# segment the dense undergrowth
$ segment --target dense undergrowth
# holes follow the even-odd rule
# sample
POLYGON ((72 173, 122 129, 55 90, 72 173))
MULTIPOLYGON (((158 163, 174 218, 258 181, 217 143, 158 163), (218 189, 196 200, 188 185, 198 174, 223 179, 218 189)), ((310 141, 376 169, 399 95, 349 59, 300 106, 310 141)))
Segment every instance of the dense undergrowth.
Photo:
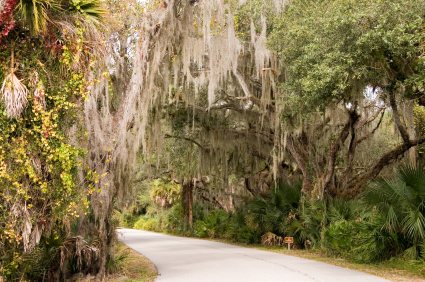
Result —
POLYGON ((146 201, 146 196, 141 196, 142 210, 144 214, 129 213, 119 214, 122 225, 139 229, 205 238, 218 238, 240 243, 274 245, 282 245, 282 238, 286 236, 294 236, 295 248, 319 250, 333 257, 341 257, 354 262, 371 263, 401 259, 418 269, 422 269, 425 264, 425 174, 422 167, 415 168, 405 167, 399 170, 397 175, 389 179, 380 179, 370 184, 364 193, 356 199, 347 200, 328 197, 323 200, 312 200, 302 196, 301 189, 301 182, 295 182, 291 185, 280 182, 272 189, 269 197, 258 197, 238 208, 233 213, 222 210, 207 210, 199 203, 195 203, 193 213, 195 225, 192 231, 184 221, 182 206, 178 203, 167 209, 159 209, 146 201))

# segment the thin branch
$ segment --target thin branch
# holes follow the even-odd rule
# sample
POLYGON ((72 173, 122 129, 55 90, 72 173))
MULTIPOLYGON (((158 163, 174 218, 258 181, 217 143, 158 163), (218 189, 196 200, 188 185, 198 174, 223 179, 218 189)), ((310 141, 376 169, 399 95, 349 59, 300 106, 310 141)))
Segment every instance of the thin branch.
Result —
POLYGON ((273 140, 267 133, 259 132, 252 130, 246 131, 242 130, 228 129, 223 129, 219 130, 213 130, 216 132, 225 132, 234 133, 240 135, 244 135, 246 136, 251 134, 252 135, 256 135, 262 138, 262 140, 266 143, 270 145, 274 145, 274 141, 273 140))
MULTIPOLYGON (((244 79, 242 75, 235 69, 234 68, 233 72, 238 81, 242 88, 245 94, 245 97, 238 97, 235 99, 244 100, 249 100, 260 107, 262 107, 263 105, 262 101, 256 97, 250 92, 249 88, 244 79)), ((268 104, 264 106, 265 107, 273 112, 275 111, 275 106, 268 104)))
POLYGON ((378 116, 384 109, 384 113, 387 107, 386 105, 382 107, 379 107, 378 109, 371 117, 363 119, 364 120, 359 121, 358 126, 357 125, 356 129, 358 132, 363 127, 368 124, 374 121, 378 116))
POLYGON ((197 141, 183 136, 177 136, 166 134, 165 133, 165 138, 172 138, 185 140, 193 143, 196 145, 202 150, 206 152, 209 152, 209 150, 210 149, 206 148, 197 141))
POLYGON ((168 170, 163 171, 157 175, 153 176, 151 176, 147 175, 134 181, 134 183, 142 182, 148 179, 158 179, 162 177, 163 175, 168 174, 172 172, 174 172, 174 170, 170 169, 168 170))
POLYGON ((370 132, 367 134, 366 134, 360 138, 358 139, 357 144, 357 145, 365 140, 375 133, 376 131, 380 126, 380 125, 382 122, 385 112, 384 110, 381 114, 381 116, 379 121, 375 128, 370 132))
POLYGON ((209 201, 207 202, 213 203, 217 205, 222 209, 226 211, 227 211, 227 209, 221 201, 219 201, 214 195, 212 199, 210 199, 207 197, 203 195, 200 195, 200 197, 205 201, 209 201))
MULTIPOLYGON (((260 112, 253 110, 241 107, 232 102, 227 102, 227 100, 225 104, 218 105, 214 105, 209 108, 206 108, 191 104, 187 104, 183 101, 176 101, 175 103, 182 104, 186 107, 188 108, 192 108, 203 113, 208 113, 215 110, 232 110, 241 114, 248 114, 252 115, 263 116, 268 120, 270 119, 267 115, 265 116, 260 113, 260 112)), ((241 100, 241 98, 239 97, 231 97, 232 99, 241 100)), ((167 108, 172 106, 174 103, 162 107, 167 108)))

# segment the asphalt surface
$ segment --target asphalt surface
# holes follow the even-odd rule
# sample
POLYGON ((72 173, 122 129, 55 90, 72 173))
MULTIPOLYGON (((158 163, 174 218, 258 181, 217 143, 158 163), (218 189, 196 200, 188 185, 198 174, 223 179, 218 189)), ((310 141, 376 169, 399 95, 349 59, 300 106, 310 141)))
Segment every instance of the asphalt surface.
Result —
POLYGON ((323 263, 276 253, 235 246, 227 244, 197 239, 178 237, 144 231, 128 229, 122 229, 120 239, 124 243, 145 256, 154 263, 158 270, 158 277, 155 281, 168 282, 269 282, 274 281, 287 282, 383 282, 388 280, 360 272, 323 263))

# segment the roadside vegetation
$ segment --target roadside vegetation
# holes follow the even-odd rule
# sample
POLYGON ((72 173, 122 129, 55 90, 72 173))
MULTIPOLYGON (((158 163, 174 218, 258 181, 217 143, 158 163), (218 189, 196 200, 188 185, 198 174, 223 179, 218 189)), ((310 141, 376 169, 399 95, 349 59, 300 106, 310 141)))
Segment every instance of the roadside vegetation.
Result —
POLYGON ((154 281, 157 276, 157 270, 154 264, 149 260, 141 254, 128 247, 122 243, 118 242, 114 253, 114 257, 109 261, 108 266, 109 271, 110 269, 110 274, 106 277, 105 281, 110 282, 150 282, 154 281))
POLYGON ((170 207, 163 208, 154 200, 159 191, 139 195, 139 200, 133 211, 119 215, 121 224, 127 227, 186 236, 214 239, 223 239, 228 242, 253 246, 259 248, 315 259, 369 272, 398 281, 400 275, 396 270, 405 271, 408 277, 425 278, 424 231, 425 170, 421 165, 416 168, 406 167, 400 168, 395 177, 378 179, 371 183, 365 191, 358 198, 349 200, 327 198, 323 200, 312 200, 302 196, 300 180, 296 180, 291 184, 281 182, 271 188, 270 195, 262 197, 257 197, 238 207, 232 212, 216 209, 210 210, 198 203, 194 205, 194 229, 185 223, 181 204, 177 202, 170 207), (284 237, 294 237, 293 252, 285 251, 284 237), (142 211, 143 215, 137 215, 137 210, 142 211))

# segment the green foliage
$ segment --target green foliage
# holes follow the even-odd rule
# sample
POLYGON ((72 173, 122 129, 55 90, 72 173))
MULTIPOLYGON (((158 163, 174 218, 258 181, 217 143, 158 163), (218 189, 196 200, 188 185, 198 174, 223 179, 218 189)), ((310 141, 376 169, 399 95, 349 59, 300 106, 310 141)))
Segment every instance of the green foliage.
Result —
POLYGON ((124 264, 125 260, 129 258, 129 250, 130 249, 126 248, 122 250, 120 250, 116 253, 114 252, 109 256, 107 264, 107 268, 108 272, 112 274, 121 271, 124 266, 124 264))
POLYGON ((285 89, 291 94, 287 97, 288 111, 307 113, 310 109, 323 108, 330 103, 345 102, 362 95, 364 86, 369 85, 387 87, 391 91, 401 85, 410 85, 412 79, 424 71, 422 60, 418 58, 423 52, 424 35, 423 31, 425 2, 405 0, 379 0, 375 1, 361 0, 310 0, 306 1, 292 1, 287 7, 283 15, 276 16, 274 28, 269 39, 269 46, 277 51, 283 59, 288 76, 284 84, 285 89), (415 72, 407 71, 406 65, 415 72))
POLYGON ((416 259, 421 255, 420 246, 425 240, 425 180, 425 175, 423 166, 419 165, 416 169, 408 166, 399 169, 397 176, 391 179, 382 179, 374 182, 364 195, 363 200, 366 206, 372 213, 372 217, 381 217, 379 229, 395 235, 396 236, 402 238, 408 242, 405 248, 408 247, 405 251, 405 255, 412 259, 416 259))
POLYGON ((156 178, 151 184, 150 196, 153 202, 154 203, 162 207, 170 207, 181 198, 181 186, 173 181, 168 182, 164 182, 156 178))
POLYGON ((247 211, 248 212, 247 221, 260 229, 262 233, 271 232, 278 235, 285 233, 286 223, 289 222, 294 215, 299 205, 301 197, 301 182, 297 182, 292 185, 288 185, 280 180, 275 187, 271 189, 270 197, 258 197, 248 204, 247 211))
POLYGON ((14 119, 9 119, 5 110, 5 102, 2 96, 0 107, 0 275, 7 280, 22 279, 36 281, 47 275, 60 275, 61 271, 68 272, 67 263, 71 269, 77 260, 70 258, 65 260, 64 269, 59 269, 60 254, 59 250, 64 241, 69 247, 77 241, 65 240, 73 231, 71 227, 81 214, 88 212, 90 195, 93 191, 93 182, 98 181, 101 176, 82 166, 86 151, 79 146, 86 141, 77 117, 83 110, 82 106, 88 90, 87 70, 93 57, 84 47, 84 29, 74 22, 67 23, 69 28, 75 28, 76 38, 68 38, 67 42, 56 43, 63 31, 59 25, 52 24, 53 19, 61 13, 59 6, 65 5, 64 1, 49 1, 21 0, 16 8, 15 19, 18 23, 8 36, 3 37, 0 47, 0 77, 1 83, 9 72, 13 54, 14 72, 29 91, 25 97, 28 101, 27 109, 14 119), (83 55, 89 65, 79 68, 69 62, 80 60, 83 55), (85 181, 79 181, 78 172, 87 173, 85 181), (70 127, 76 129, 70 134, 70 127), (48 269, 57 269, 56 273, 48 269))
POLYGON ((102 6, 102 2, 98 0, 72 0, 71 3, 69 10, 74 12, 78 12, 87 17, 89 21, 97 24, 101 22, 106 14, 107 12, 102 6))
POLYGON ((297 210, 295 215, 291 218, 286 227, 286 232, 288 236, 293 236, 296 243, 302 246, 320 246, 321 242, 321 235, 322 231, 326 228, 327 224, 328 215, 327 210, 327 206, 326 201, 317 200, 317 201, 306 198, 302 198, 300 204, 300 208, 297 210))
POLYGON ((348 221, 344 220, 339 220, 331 223, 328 228, 324 231, 323 236, 323 245, 327 250, 331 250, 335 253, 340 254, 344 256, 347 256, 351 250, 352 246, 353 234, 354 236, 353 229, 353 222, 348 221))
POLYGON ((356 235, 352 245, 352 256, 353 260, 363 263, 368 263, 382 261, 398 255, 402 252, 405 242, 402 237, 398 234, 381 227, 387 223, 384 217, 376 216, 378 217, 366 220, 357 225, 354 231, 356 235))
POLYGON ((180 203, 174 205, 168 209, 162 209, 157 211, 153 213, 142 215, 138 219, 134 224, 135 229, 147 230, 161 232, 159 231, 164 231, 173 232, 178 234, 182 234, 187 232, 188 228, 183 222, 183 211, 182 207, 180 203))
POLYGON ((237 242, 241 242, 246 244, 259 243, 261 236, 261 232, 251 227, 247 226, 245 218, 246 210, 244 209, 234 213, 228 213, 222 210, 213 210, 206 215, 204 220, 198 220, 195 222, 194 231, 195 236, 203 238, 217 238, 226 239, 237 242))
POLYGON ((203 221, 199 220, 195 222, 195 235, 202 238, 207 237, 214 238, 223 236, 228 227, 230 220, 230 214, 222 210, 214 210, 209 213, 203 221))
POLYGON ((49 23, 49 12, 56 10, 57 12, 58 8, 56 1, 50 0, 20 0, 17 7, 18 12, 20 16, 24 23, 24 25, 28 27, 32 35, 37 35, 41 33, 45 33, 47 29, 48 21, 49 23))

